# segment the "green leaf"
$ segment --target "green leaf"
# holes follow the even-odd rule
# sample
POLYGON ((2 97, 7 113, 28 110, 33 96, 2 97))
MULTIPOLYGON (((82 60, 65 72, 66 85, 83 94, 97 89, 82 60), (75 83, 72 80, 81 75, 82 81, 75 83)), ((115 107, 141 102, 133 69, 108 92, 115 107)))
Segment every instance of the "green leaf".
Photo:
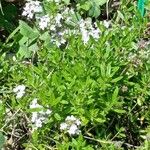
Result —
POLYGON ((113 103, 114 102, 117 101, 117 100, 119 89, 117 86, 113 93, 112 98, 113 103))
POLYGON ((68 101, 64 100, 61 100, 60 103, 63 104, 68 104, 68 101))
POLYGON ((99 123, 103 123, 107 120, 100 118, 98 118, 98 117, 94 120, 99 123))
POLYGON ((64 3, 68 5, 70 2, 70 0, 63 0, 64 3))
POLYGON ((50 42, 50 36, 49 31, 45 32, 44 33, 40 35, 39 39, 43 41, 47 40, 47 38, 50 42))
POLYGON ((108 0, 94 0, 95 3, 100 6, 104 5, 107 1, 108 0))
POLYGON ((121 77, 118 77, 114 79, 113 78, 111 82, 114 83, 115 83, 119 81, 123 78, 123 76, 119 76, 121 77))
POLYGON ((82 9, 88 11, 91 7, 92 6, 90 2, 86 1, 88 2, 86 2, 82 5, 79 7, 82 9))
POLYGON ((97 18, 100 14, 101 13, 100 6, 104 5, 107 1, 108 0, 92 0, 92 5, 90 10, 89 11, 89 15, 93 17, 97 18))
POLYGON ((20 32, 22 35, 31 39, 34 39, 38 37, 39 36, 38 32, 35 32, 28 24, 23 21, 20 20, 19 23, 20 28, 20 32))
POLYGON ((19 31, 20 27, 18 26, 8 37, 6 40, 6 43, 15 36, 15 34, 19 31))
POLYGON ((17 53, 17 56, 20 58, 29 58, 31 55, 31 51, 29 51, 28 47, 25 45, 21 45, 17 53))
POLYGON ((105 64, 103 63, 101 63, 100 67, 101 75, 104 79, 106 75, 105 74, 105 64))
POLYGON ((61 120, 61 116, 57 113, 55 113, 54 116, 56 119, 57 120, 61 120))
POLYGON ((126 113, 126 111, 124 110, 118 109, 114 109, 115 112, 122 114, 122 113, 126 113))
POLYGON ((93 5, 89 11, 89 16, 91 16, 97 18, 100 14, 100 8, 95 4, 93 4, 93 5))
POLYGON ((19 41, 19 45, 23 45, 24 44, 28 41, 28 37, 24 37, 26 36, 22 37, 19 41))
POLYGON ((32 44, 29 48, 28 47, 29 51, 35 52, 39 50, 39 48, 37 44, 38 43, 36 43, 32 44))

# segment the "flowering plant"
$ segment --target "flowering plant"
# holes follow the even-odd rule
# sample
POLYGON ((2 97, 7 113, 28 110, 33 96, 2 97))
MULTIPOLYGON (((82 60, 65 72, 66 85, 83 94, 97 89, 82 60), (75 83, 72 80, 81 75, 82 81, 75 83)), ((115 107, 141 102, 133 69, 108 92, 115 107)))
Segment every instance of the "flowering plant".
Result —
MULTIPOLYGON (((114 6, 119 5, 118 11, 113 11, 110 21, 106 13, 96 18, 100 12, 99 6, 103 5, 101 9, 104 7, 108 14, 110 9, 108 9, 109 3, 103 0, 26 0, 28 1, 8 4, 18 6, 19 17, 19 26, 7 37, 5 33, 0 41, 0 103, 0 149, 17 149, 21 150, 25 149, 30 150, 34 149, 43 150, 51 149, 66 150, 74 149, 81 150, 110 150, 114 149, 117 150, 137 148, 141 145, 143 149, 148 149, 149 145, 150 111, 149 112, 150 96, 150 62, 149 58, 150 54, 150 43, 148 37, 146 25, 148 17, 143 20, 139 19, 137 24, 137 16, 133 16, 134 12, 136 8, 132 2, 120 1, 113 1, 114 6)), ((2 33, 5 27, 3 27, 0 31, 2 33)), ((3 23, 7 22, 8 17, 4 22, 3 23)))
MULTIPOLYGON (((24 6, 22 10, 22 16, 30 23, 31 21, 33 26, 32 28, 27 24, 25 22, 21 21, 19 26, 16 30, 16 33, 12 33, 15 34, 21 34, 21 37, 19 41, 19 46, 18 57, 22 58, 26 58, 30 57, 39 49, 40 49, 39 45, 42 45, 37 43, 37 41, 41 43, 43 40, 45 46, 48 48, 52 45, 55 46, 55 45, 59 48, 65 48, 69 45, 70 37, 72 37, 76 38, 81 37, 82 41, 84 45, 87 45, 89 41, 92 37, 97 42, 99 38, 101 33, 99 26, 100 23, 96 22, 93 22, 91 18, 83 18, 79 12, 75 11, 75 7, 67 7, 67 6, 65 1, 43 1, 41 2, 37 0, 34 1, 27 1, 24 6)), ((109 26, 110 25, 105 26, 108 28, 109 26)))

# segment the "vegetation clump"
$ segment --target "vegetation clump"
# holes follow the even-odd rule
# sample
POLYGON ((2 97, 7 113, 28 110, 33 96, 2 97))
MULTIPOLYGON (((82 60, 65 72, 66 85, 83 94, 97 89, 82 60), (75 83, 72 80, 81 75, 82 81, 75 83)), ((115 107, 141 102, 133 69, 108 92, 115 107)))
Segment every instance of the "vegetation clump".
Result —
POLYGON ((149 22, 150 2, 145 3, 145 15, 143 18, 137 8, 137 4, 134 0, 130 1, 106 0, 29 0, 25 1, 15 0, 8 0, 0 2, 0 9, 0 88, 0 149, 29 150, 96 150, 118 150, 129 149, 146 150, 150 149, 150 59, 149 22))

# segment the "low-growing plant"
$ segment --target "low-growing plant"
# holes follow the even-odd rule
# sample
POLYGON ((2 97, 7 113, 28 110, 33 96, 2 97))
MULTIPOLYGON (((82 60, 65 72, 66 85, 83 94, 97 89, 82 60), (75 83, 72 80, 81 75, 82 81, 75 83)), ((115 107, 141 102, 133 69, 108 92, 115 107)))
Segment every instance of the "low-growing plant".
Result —
POLYGON ((28 1, 23 8, 24 21, 20 20, 19 25, 10 35, 2 46, 0 61, 0 77, 1 83, 0 98, 0 146, 9 149, 36 149, 43 150, 50 149, 67 150, 71 149, 82 150, 106 149, 110 150, 133 149, 140 149, 149 148, 149 139, 150 113, 149 109, 150 83, 150 63, 149 59, 150 53, 150 43, 145 37, 147 19, 142 19, 139 15, 133 16, 136 11, 136 7, 130 3, 131 7, 127 9, 122 0, 122 5, 115 14, 113 19, 108 21, 93 20, 93 18, 86 18, 82 13, 82 9, 89 12, 89 16, 95 17, 100 15, 97 11, 95 16, 90 14, 92 7, 96 7, 95 12, 101 5, 106 3, 106 1, 60 1, 44 1, 28 1), (90 4, 92 5, 87 9, 83 8, 90 4), (99 2, 96 6, 96 2, 99 2))

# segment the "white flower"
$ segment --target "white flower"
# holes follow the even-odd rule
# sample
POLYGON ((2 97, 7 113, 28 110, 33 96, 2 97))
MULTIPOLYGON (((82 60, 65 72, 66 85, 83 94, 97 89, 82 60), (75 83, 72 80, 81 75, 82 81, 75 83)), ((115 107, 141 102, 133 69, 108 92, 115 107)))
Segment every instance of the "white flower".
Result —
POLYGON ((64 120, 67 121, 75 121, 76 119, 72 114, 71 116, 66 116, 68 117, 64 120))
POLYGON ((27 16, 28 19, 32 19, 35 13, 38 13, 43 11, 42 8, 42 6, 41 6, 39 1, 33 1, 31 0, 26 3, 24 8, 23 9, 23 13, 22 14, 23 16, 27 16))
POLYGON ((79 131, 77 125, 73 124, 72 124, 67 132, 71 135, 79 134, 80 133, 80 129, 79 131))
POLYGON ((40 29, 44 30, 45 29, 47 28, 50 22, 50 19, 48 15, 44 15, 46 16, 42 16, 40 19, 39 24, 40 29))
POLYGON ((62 26, 60 21, 62 21, 60 20, 64 17, 59 13, 58 13, 55 18, 56 24, 59 26, 57 27, 61 27, 62 26))
POLYGON ((36 121, 38 117, 38 116, 37 112, 33 112, 32 115, 31 121, 34 123, 35 121, 36 123, 36 121))
POLYGON ((35 127, 37 128, 41 128, 42 126, 43 121, 39 118, 35 121, 35 127))
POLYGON ((81 29, 85 29, 85 23, 83 19, 81 19, 81 22, 80 20, 79 25, 81 29))
POLYGON ((36 107, 37 103, 37 98, 33 99, 33 100, 30 105, 30 108, 36 108, 37 106, 36 107))
POLYGON ((96 23, 94 23, 95 27, 95 29, 92 25, 92 23, 90 19, 85 20, 81 19, 80 23, 79 21, 80 32, 81 30, 82 39, 84 43, 84 44, 88 44, 87 43, 89 40, 91 35, 96 41, 98 39, 100 35, 100 32, 99 28, 98 28, 96 23))
POLYGON ((100 30, 99 29, 95 29, 93 28, 91 32, 90 31, 90 35, 95 39, 98 39, 100 34, 100 30))
POLYGON ((33 100, 30 105, 31 110, 33 108, 44 108, 42 106, 37 103, 37 98, 33 99, 33 100))
POLYGON ((90 37, 87 30, 82 30, 82 39, 85 45, 86 43, 87 45, 88 40, 89 42, 90 37))
POLYGON ((51 42, 55 42, 56 46, 59 47, 63 44, 65 44, 66 40, 62 37, 62 38, 58 40, 54 40, 51 42))
POLYGON ((69 10, 71 10, 67 7, 63 12, 63 15, 68 15, 69 14, 69 10))
POLYGON ((56 46, 59 47, 61 46, 61 43, 59 41, 55 41, 56 46))
POLYGON ((55 25, 51 25, 50 28, 50 30, 55 31, 56 29, 55 25))
POLYGON ((75 119, 77 120, 75 122, 77 126, 81 125, 81 123, 79 119, 75 119))
POLYGON ((19 91, 24 91, 25 90, 25 86, 23 85, 18 85, 18 86, 13 89, 13 90, 15 93, 19 91))
POLYGON ((16 93, 16 98, 18 99, 22 98, 25 93, 25 86, 23 85, 19 85, 13 89, 13 92, 16 93))
POLYGON ((13 61, 16 61, 17 60, 15 56, 12 57, 13 61))
POLYGON ((61 44, 65 44, 66 40, 63 38, 61 38, 61 42, 60 40, 61 44))
POLYGON ((71 8, 70 11, 71 14, 74 14, 75 12, 73 8, 71 8))
POLYGON ((110 22, 105 20, 104 19, 103 23, 106 28, 109 28, 110 24, 110 22))
POLYGON ((48 115, 52 113, 52 111, 48 109, 45 113, 48 115))
POLYGON ((17 100, 18 99, 22 98, 25 93, 26 92, 20 91, 22 92, 18 92, 16 96, 17 100))
POLYGON ((67 116, 65 120, 65 122, 61 123, 60 126, 60 130, 62 130, 66 131, 71 135, 79 134, 81 131, 78 129, 81 124, 80 120, 75 117, 72 115, 71 116, 67 116))
POLYGON ((43 106, 38 104, 37 99, 36 97, 35 100, 34 98, 30 105, 30 109, 40 108, 41 110, 37 112, 32 112, 31 122, 32 122, 34 126, 33 129, 34 130, 43 126, 41 125, 46 122, 48 117, 48 115, 49 115, 53 112, 49 109, 48 108, 45 112, 44 109, 44 107, 43 106))
POLYGON ((61 123, 60 126, 60 130, 66 130, 68 126, 66 123, 61 123))

